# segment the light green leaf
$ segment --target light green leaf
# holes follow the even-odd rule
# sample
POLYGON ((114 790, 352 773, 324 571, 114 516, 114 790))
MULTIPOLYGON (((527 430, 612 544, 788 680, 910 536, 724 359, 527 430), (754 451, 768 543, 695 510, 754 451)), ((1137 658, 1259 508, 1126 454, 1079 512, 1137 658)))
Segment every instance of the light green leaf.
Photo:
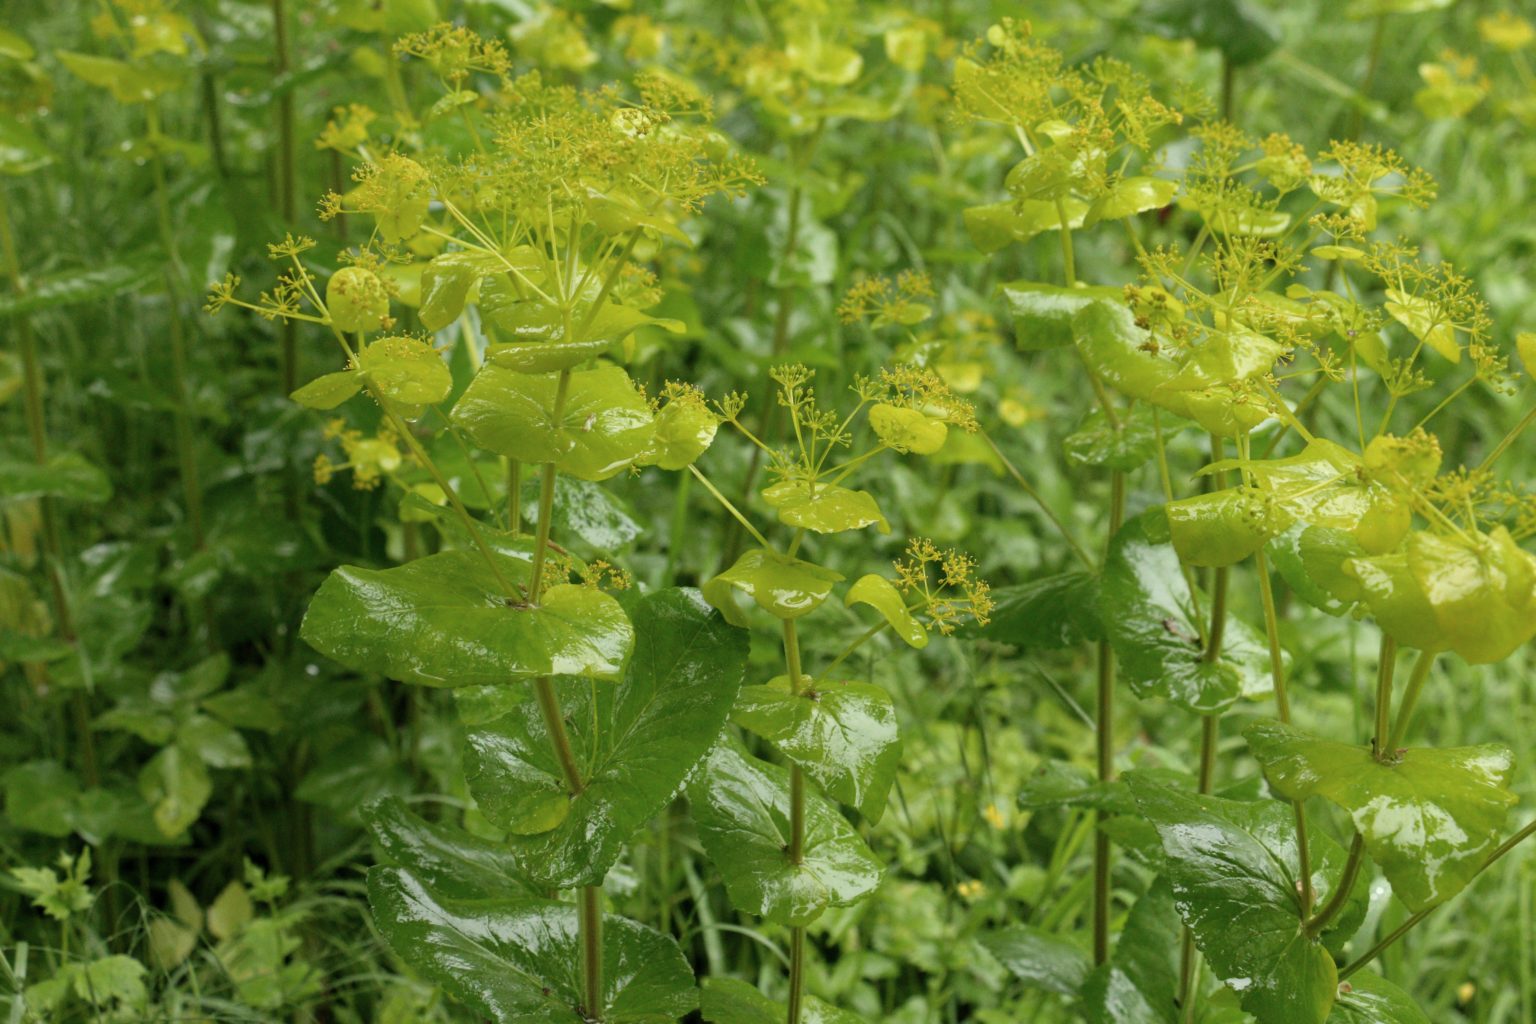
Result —
POLYGON ((367 345, 358 354, 359 366, 379 393, 387 400, 409 406, 431 405, 445 398, 452 388, 452 377, 447 365, 437 351, 425 341, 407 336, 384 337, 367 345))
POLYGON ((582 792, 572 798, 552 749, 543 718, 533 702, 523 701, 503 716, 469 732, 466 774, 479 807, 489 819, 514 833, 507 842, 531 876, 551 888, 599 884, 636 830, 666 806, 717 738, 730 711, 746 666, 747 634, 727 625, 692 591, 670 589, 645 596, 632 609, 637 640, 627 673, 617 686, 598 689, 578 683, 561 687, 561 703, 576 760, 587 772, 582 792))
POLYGON ((338 406, 358 393, 364 384, 361 375, 351 369, 323 375, 292 392, 290 398, 304 407, 317 410, 329 410, 338 406))
POLYGON ((442 253, 432 259, 421 271, 421 299, 418 313, 423 326, 437 332, 452 323, 462 314, 472 288, 482 277, 499 271, 505 266, 496 255, 478 250, 468 250, 442 253))
MULTIPOLYGON (((543 675, 576 675, 609 680, 618 677, 633 641, 633 631, 620 605, 606 593, 574 585, 559 585, 545 591, 537 608, 512 605, 477 552, 451 551, 428 556, 395 568, 376 570, 345 566, 333 571, 312 600, 301 627, 301 636, 317 650, 354 670, 376 672, 398 680, 432 686, 461 686, 510 682, 543 675)), ((503 575, 514 582, 526 578, 527 564, 500 556, 503 575)))
POLYGON ((50 455, 46 464, 23 458, 0 458, 0 503, 44 497, 98 503, 108 500, 112 494, 112 486, 105 474, 79 454, 72 452, 58 452, 50 455))
POLYGON ((900 638, 910 646, 919 649, 926 647, 929 641, 927 630, 907 607, 905 598, 892 582, 881 575, 869 574, 862 577, 851 586, 845 596, 845 605, 849 607, 859 604, 865 604, 875 609, 886 621, 900 638))
MULTIPOLYGON (((399 956, 474 1011, 500 1024, 586 1024, 587 1016, 577 1010, 580 1000, 580 938, 576 905, 530 898, 461 900, 438 895, 411 874, 398 868, 374 867, 368 874, 369 901, 381 933, 399 956)), ((608 916, 603 929, 604 1004, 600 1018, 608 1024, 672 1024, 698 1006, 698 995, 689 965, 672 939, 623 917, 608 916)))
POLYGON ((777 511, 780 521, 790 526, 826 534, 858 529, 874 524, 882 534, 890 533, 890 525, 880 510, 875 498, 868 491, 858 491, 831 484, 816 485, 813 493, 809 485, 804 481, 783 480, 761 491, 766 504, 777 511))
POLYGON ((816 920, 829 906, 846 906, 858 902, 878 888, 883 865, 830 803, 813 791, 806 793, 804 854, 801 864, 792 863, 787 852, 790 834, 789 771, 752 758, 734 740, 717 744, 688 788, 688 796, 704 849, 721 873, 732 903, 739 909, 781 924, 804 925, 816 920))
POLYGON ((169 838, 177 837, 197 821, 212 792, 212 783, 204 764, 196 755, 174 744, 164 748, 144 765, 138 776, 138 788, 142 797, 154 806, 153 819, 163 835, 169 838))
POLYGON ((490 356, 496 364, 518 372, 537 373, 567 369, 604 353, 613 345, 644 326, 655 326, 675 334, 685 333, 687 326, 678 320, 653 317, 635 308, 607 301, 593 315, 590 302, 578 303, 568 318, 561 308, 539 301, 510 303, 498 308, 495 325, 510 342, 494 347, 490 356))
MULTIPOLYGON (((973 244, 984 253, 996 252, 1015 242, 1024 242, 1047 230, 1058 230, 1062 223, 1056 202, 1038 199, 1012 200, 966 208, 961 216, 973 244)), ((1066 213, 1067 227, 1074 229, 1082 227, 1089 209, 1088 204, 1076 199, 1068 198, 1061 201, 1066 213)))
POLYGON ((740 590, 754 600, 760 608, 780 619, 793 619, 812 611, 824 601, 835 584, 845 578, 840 574, 818 565, 765 549, 753 549, 742 554, 731 568, 711 579, 702 588, 703 597, 735 625, 746 625, 745 619, 733 599, 733 590, 740 590))
POLYGON ((1017 978, 1028 986, 1067 996, 1076 996, 1092 966, 1092 960, 1088 952, 1068 937, 1027 925, 1013 925, 981 935, 981 944, 1017 978))
POLYGON ((1101 221, 1122 219, 1145 211, 1164 208, 1170 204, 1178 190, 1178 183, 1172 180, 1141 176, 1133 176, 1118 180, 1105 195, 1094 202, 1088 212, 1086 220, 1089 225, 1101 221))
POLYGON ((871 407, 868 414, 869 426, 883 442, 899 453, 931 455, 943 448, 948 434, 948 427, 943 421, 926 415, 920 410, 896 406, 886 403, 878 403, 871 407))
POLYGON ((0 117, 0 174, 11 176, 25 175, 53 163, 53 156, 41 139, 26 125, 8 116, 0 117))
POLYGON ((1281 512, 1266 501, 1266 495, 1255 488, 1237 486, 1172 501, 1165 505, 1171 542, 1181 561, 1187 565, 1206 567, 1230 566, 1244 560, 1262 548, 1270 538, 1289 525, 1281 512))
POLYGON ((128 104, 150 102, 162 95, 178 88, 184 79, 181 73, 147 65, 136 65, 120 60, 61 50, 54 53, 66 69, 89 84, 109 90, 118 102, 128 104))
POLYGON ((825 683, 804 677, 802 694, 792 694, 788 676, 777 676, 767 684, 743 687, 731 717, 735 723, 770 742, 785 756, 798 765, 832 797, 856 808, 872 825, 880 819, 900 761, 901 748, 894 706, 886 690, 871 684, 837 682, 825 683))
POLYGON ((1035 351, 1066 346, 1073 343, 1073 319, 1078 312, 1095 301, 1124 302, 1123 295, 1119 289, 1103 286, 1072 288, 1042 283, 1018 281, 1002 285, 1002 292, 1012 317, 1017 345, 1022 351, 1035 351))
POLYGON ((1513 767, 1509 749, 1493 745, 1441 749, 1411 748, 1383 763, 1372 756, 1370 748, 1316 738, 1277 722, 1257 722, 1244 733, 1275 790, 1295 800, 1318 795, 1348 810, 1373 859, 1381 866, 1396 893, 1412 910, 1422 910, 1455 895, 1476 875, 1494 844, 1516 797, 1506 787, 1513 767))

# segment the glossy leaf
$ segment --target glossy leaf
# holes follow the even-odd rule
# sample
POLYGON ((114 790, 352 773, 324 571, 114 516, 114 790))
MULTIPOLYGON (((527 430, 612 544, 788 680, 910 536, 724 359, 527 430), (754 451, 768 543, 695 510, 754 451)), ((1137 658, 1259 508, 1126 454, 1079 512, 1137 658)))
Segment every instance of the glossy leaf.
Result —
POLYGON ((845 596, 845 604, 849 607, 862 604, 872 607, 883 617, 897 635, 910 646, 921 649, 927 646, 929 638, 926 628, 908 609, 905 598, 891 581, 877 574, 867 574, 851 585, 845 596))
MULTIPOLYGON (((735 978, 707 978, 702 982, 701 1009, 706 1024, 784 1024, 787 1011, 785 1005, 766 997, 754 986, 735 978)), ((800 1024, 864 1024, 864 1020, 856 1014, 834 1007, 807 993, 802 1002, 800 1024)))
POLYGON ((503 265, 497 257, 487 252, 471 250, 442 253, 431 260, 421 271, 421 300, 418 313, 422 323, 428 330, 438 331, 452 323, 462 314, 472 289, 481 277, 499 271, 503 265))
MULTIPOLYGON (((1056 202, 1039 199, 1025 199, 1016 201, 1012 200, 965 208, 962 215, 964 224, 973 244, 984 253, 996 252, 1015 242, 1024 242, 1047 230, 1058 230, 1063 224, 1056 202)), ((1066 226, 1073 229, 1083 227, 1089 206, 1078 199, 1067 198, 1060 201, 1066 215, 1066 226)))
POLYGON ((752 598, 760 608, 779 619, 793 619, 812 611, 824 601, 835 584, 843 579, 843 575, 812 563, 764 549, 753 549, 742 554, 731 568, 711 579, 702 589, 704 597, 734 624, 745 625, 745 621, 732 595, 737 589, 752 598))
POLYGON ((1092 959, 1086 950, 1063 935, 1050 933, 1029 925, 1014 925, 981 935, 981 944, 1017 978, 1028 986, 1068 996, 1077 995, 1092 966, 1092 959))
POLYGON ((363 387, 363 378, 356 371, 344 370, 323 375, 292 392, 289 398, 306 408, 318 410, 329 410, 337 407, 358 393, 363 387))
POLYGON ((1119 220, 1142 212, 1168 207, 1179 188, 1176 181, 1145 176, 1131 176, 1116 181, 1105 195, 1095 201, 1090 208, 1086 220, 1090 224, 1105 220, 1119 220))
POLYGON ((557 423, 554 414, 559 382, 559 374, 526 374, 491 364, 483 368, 454 407, 452 418, 481 448, 529 463, 554 463, 561 471, 585 480, 604 480, 633 464, 649 447, 653 427, 651 409, 622 368, 610 365, 571 372, 564 409, 557 423))
POLYGON ((1127 413, 1121 412, 1118 424, 1111 424, 1100 409, 1095 409, 1086 416, 1075 432, 1063 440, 1063 448, 1068 462, 1075 465, 1099 467, 1128 472, 1149 464, 1157 456, 1158 434, 1151 408, 1139 404, 1127 413))
POLYGON ((792 694, 788 676, 778 676, 766 684, 743 687, 731 717, 736 724, 765 739, 819 783, 828 795, 855 808, 872 824, 880 819, 899 764, 901 749, 895 710, 889 693, 872 684, 802 680, 803 693, 792 694))
MULTIPOLYGON (((397 680, 432 686, 459 686, 509 682, 542 675, 577 675, 609 680, 619 676, 633 642, 633 630, 618 603, 606 593, 574 585, 559 585, 546 590, 538 608, 512 606, 478 553, 451 551, 422 558, 395 568, 375 570, 346 566, 333 571, 312 600, 301 627, 301 636, 321 653, 355 670, 377 672, 397 680)), ((500 558, 503 575, 514 581, 526 577, 526 565, 514 559, 500 558)))
POLYGON ((600 355, 641 327, 655 326, 676 334, 686 332, 686 325, 676 320, 654 317, 634 308, 607 301, 593 315, 590 303, 578 303, 568 316, 560 307, 532 300, 508 304, 496 310, 494 322, 507 342, 493 349, 491 358, 498 365, 524 373, 541 373, 567 369, 600 355))
POLYGON ((404 336, 382 338, 369 344, 358 353, 359 366, 372 383, 374 389, 387 400, 410 406, 429 405, 445 399, 452 388, 452 379, 449 369, 438 352, 429 344, 419 339, 404 336))
MULTIPOLYGON (((381 934, 400 957, 474 1011, 502 1024, 585 1024, 587 1017, 580 1012, 580 940, 576 905, 530 898, 461 900, 438 895, 406 870, 376 866, 368 874, 369 901, 381 934)), ((603 931, 604 1021, 613 1024, 670 1024, 697 1007, 697 993, 689 965, 672 939, 623 917, 608 916, 603 931)))
POLYGON ((1355 607, 1363 595, 1359 582, 1345 570, 1345 564, 1352 559, 1366 554, 1350 534, 1343 531, 1294 523, 1290 528, 1271 540, 1267 546, 1270 560, 1295 595, 1313 606, 1332 615, 1341 615, 1355 607))
POLYGON ((1397 895, 1414 911, 1434 905, 1459 892, 1472 879, 1495 844, 1515 797, 1506 787, 1513 769, 1510 750, 1494 745, 1441 749, 1411 748, 1382 763, 1372 756, 1370 748, 1316 738, 1277 722, 1258 722, 1244 732, 1274 789, 1295 800, 1318 795, 1348 810, 1373 859, 1380 864, 1397 895))
POLYGON ((640 460, 641 465, 656 465, 665 470, 674 471, 683 469, 695 462, 713 444, 721 421, 703 402, 669 401, 656 413, 655 426, 651 447, 640 460))
POLYGON ((1446 536, 1422 531, 1411 534, 1406 545, 1407 567, 1445 637, 1447 646, 1473 664, 1493 663, 1504 659, 1536 635, 1536 558, 1516 544, 1507 529, 1501 525, 1484 534, 1446 536))
POLYGON ((1430 1019, 1406 992, 1376 975, 1367 973, 1357 973, 1341 985, 1338 999, 1328 1020, 1328 1024, 1430 1024, 1430 1019))
POLYGON ((873 496, 868 491, 858 491, 831 484, 821 484, 812 491, 805 482, 784 480, 765 489, 762 494, 765 503, 776 510, 780 521, 790 526, 825 534, 858 529, 875 524, 880 533, 890 533, 890 526, 873 496))
MULTIPOLYGON (((1290 807, 1275 801, 1243 802, 1182 792, 1129 772, 1126 779, 1143 815, 1151 821, 1160 835, 1176 906, 1216 976, 1237 994, 1244 1008, 1262 1024, 1324 1024, 1336 996, 1337 970, 1330 952, 1304 933, 1299 905, 1294 815, 1290 807)), ((1343 853, 1336 845, 1314 831, 1311 845, 1314 891, 1322 902, 1342 870, 1343 853)), ((1357 891, 1363 893, 1366 881, 1357 879, 1357 891)))
POLYGON ((1097 301, 1122 302, 1123 296, 1119 289, 1102 286, 1071 288, 1042 283, 1018 281, 1002 285, 1002 294, 1012 317, 1017 345, 1023 351, 1034 351, 1066 346, 1073 343, 1073 318, 1085 307, 1097 301))
POLYGON ((636 830, 666 806, 717 738, 726 721, 745 670, 748 638, 706 607, 696 592, 673 589, 649 594, 632 607, 636 646, 625 677, 614 687, 593 688, 575 681, 561 689, 561 703, 577 762, 587 771, 583 792, 571 798, 539 710, 532 701, 521 702, 506 715, 470 731, 465 775, 484 815, 514 833, 507 841, 529 874, 551 888, 599 884, 636 830))
POLYGON ((1101 618, 1123 674, 1139 697, 1160 696, 1196 712, 1210 713, 1222 710, 1240 698, 1259 698, 1271 690, 1268 646, 1242 622, 1229 616, 1220 655, 1214 661, 1206 660, 1202 638, 1205 627, 1201 612, 1210 607, 1208 599, 1197 606, 1171 544, 1153 542, 1149 533, 1162 511, 1155 509, 1127 523, 1112 541, 1099 591, 1101 618))
POLYGON ((886 403, 877 403, 870 408, 868 415, 870 427, 882 441, 897 452, 930 455, 936 453, 944 446, 948 433, 948 427, 943 421, 926 415, 920 410, 896 406, 886 403))
POLYGON ((469 899, 502 899, 515 895, 531 895, 537 892, 513 853, 503 843, 480 837, 445 823, 425 821, 398 798, 386 798, 365 809, 362 816, 376 849, 385 862, 402 868, 441 895, 469 899))
POLYGON ((50 455, 46 463, 40 464, 30 459, 0 457, 0 503, 46 497, 93 503, 105 502, 112 496, 112 486, 106 474, 75 452, 57 452, 50 455))
POLYGON ((829 907, 851 905, 872 893, 880 883, 882 864, 830 803, 813 791, 806 792, 804 859, 794 865, 787 854, 790 831, 789 771, 751 757, 739 744, 728 740, 717 745, 689 786, 688 796, 704 849, 721 874, 733 906, 779 924, 803 925, 815 920, 829 907))
POLYGON ((1093 970, 1082 985, 1082 1001, 1089 1024, 1180 1024, 1181 1018, 1177 1005, 1177 983, 1180 967, 1180 928, 1172 890, 1167 878, 1159 876, 1131 908, 1107 964, 1093 970))
POLYGON ((1057 649, 1100 639, 1104 636, 1099 609, 1099 581, 1095 575, 1080 571, 1071 571, 1037 578, 1026 583, 998 588, 991 592, 994 603, 987 626, 962 626, 963 633, 1024 648, 1057 649))
POLYGON ((338 330, 350 333, 382 330, 389 315, 389 296, 383 280, 371 270, 358 266, 344 266, 331 275, 325 290, 325 303, 333 323, 338 330))
POLYGON ((1246 487, 1232 487, 1170 502, 1165 505, 1171 542, 1181 561, 1188 565, 1206 567, 1230 566, 1244 560, 1265 546, 1271 536, 1288 524, 1278 518, 1262 492, 1246 487))

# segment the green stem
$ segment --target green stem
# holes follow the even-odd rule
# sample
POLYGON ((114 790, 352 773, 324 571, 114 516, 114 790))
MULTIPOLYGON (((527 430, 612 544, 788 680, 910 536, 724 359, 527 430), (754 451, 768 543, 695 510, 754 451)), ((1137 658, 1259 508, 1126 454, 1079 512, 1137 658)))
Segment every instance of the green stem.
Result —
POLYGON ((1480 464, 1479 469, 1487 469, 1502 456, 1514 441, 1518 439, 1529 426, 1536 421, 1536 407, 1533 407, 1519 422, 1497 445, 1480 464))
MULTIPOLYGON (((1278 630, 1278 619, 1266 556, 1262 547, 1255 554, 1257 574, 1259 578, 1261 601, 1270 656, 1272 683, 1280 722, 1288 724, 1291 720, 1291 713, 1278 630)), ((1301 914, 1304 919, 1311 915, 1314 901, 1308 832, 1303 801, 1292 801, 1295 819, 1301 891, 1301 914)))
MULTIPOLYGON (((1109 782, 1114 776, 1113 695, 1115 676, 1114 653, 1107 640, 1100 640, 1097 651, 1096 719, 1098 779, 1109 782)), ((1093 923, 1093 946, 1095 963, 1108 962, 1109 918, 1111 890, 1111 853, 1109 837, 1102 828, 1106 815, 1099 810, 1095 829, 1093 923)), ((1111 473, 1111 499, 1108 538, 1105 552, 1123 523, 1125 507, 1125 475, 1117 470, 1111 473)))
MULTIPOLYGON (((797 866, 803 863, 805 835, 805 783, 802 769, 797 763, 790 766, 790 836, 786 854, 790 863, 797 866)), ((804 982, 804 958, 805 932, 803 926, 791 929, 790 940, 790 962, 787 1024, 800 1024, 804 982)), ((792 618, 783 621, 784 648, 791 694, 798 696, 804 692, 806 680, 803 674, 796 625, 792 618)))
POLYGON ((1390 756, 1390 747, 1385 743, 1390 731, 1390 711, 1397 650, 1397 642, 1391 637, 1383 633, 1380 648, 1375 704, 1375 725, 1372 737, 1372 750, 1377 760, 1387 760, 1390 756))
POLYGON ((1435 653, 1428 650, 1422 650, 1416 659, 1386 743, 1385 750, 1393 757, 1405 738, 1415 707, 1436 657, 1435 653))
POLYGON ((601 1021, 604 1003, 602 965, 603 931, 602 889, 595 886, 586 886, 581 890, 580 921, 580 934, 582 946, 583 984, 583 1010, 590 1021, 601 1021))
POLYGON ((521 462, 514 458, 507 459, 506 475, 508 527, 509 532, 515 536, 521 533, 521 462))
MULTIPOLYGON (((270 0, 274 27, 274 78, 280 90, 277 103, 279 144, 277 176, 279 212, 285 227, 292 227, 296 217, 296 187, 294 109, 293 94, 284 81, 290 70, 290 54, 285 0, 270 0)), ((284 395, 289 394, 298 387, 296 325, 285 318, 283 325, 281 357, 281 378, 284 395)))
POLYGON ((1305 931, 1312 939, 1316 940, 1347 904, 1363 861, 1364 848, 1362 836, 1357 832, 1352 840, 1345 866, 1338 883, 1326 902, 1305 925, 1305 931))

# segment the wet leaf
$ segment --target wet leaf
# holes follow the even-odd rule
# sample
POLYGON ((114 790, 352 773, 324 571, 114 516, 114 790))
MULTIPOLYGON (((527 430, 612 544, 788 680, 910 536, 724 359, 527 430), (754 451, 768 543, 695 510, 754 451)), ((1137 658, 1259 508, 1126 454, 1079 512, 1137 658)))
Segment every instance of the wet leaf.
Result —
POLYGON ((468 899, 492 899, 536 893, 534 886, 522 869, 515 855, 501 842, 485 838, 445 823, 426 821, 408 808, 400 798, 388 797, 365 808, 362 817, 382 861, 402 868, 442 895, 468 899))
POLYGON ((804 857, 801 864, 791 863, 788 853, 790 830, 789 771, 751 757, 734 740, 718 743, 687 790, 702 845, 724 880, 733 906, 779 924, 803 925, 815 920, 829 907, 853 905, 878 888, 883 865, 829 802, 813 791, 806 792, 804 857))
MULTIPOLYGON (((702 983, 701 1006, 703 1019, 710 1024, 784 1024, 787 1011, 785 1005, 770 999, 749 983, 733 978, 705 978, 702 983)), ((801 1010, 801 1024, 865 1024, 864 1019, 853 1013, 836 1008, 811 995, 805 995, 801 1010)))
POLYGON ((1119 289, 1103 286, 1071 288, 1042 283, 1018 281, 1002 285, 1002 292, 1012 317, 1017 345, 1023 351, 1034 351, 1066 346, 1073 343, 1073 319, 1078 312, 1095 301, 1123 302, 1123 296, 1119 289))
POLYGON ((1082 998, 1089 1024, 1180 1024, 1176 988, 1180 967, 1179 919, 1168 880, 1160 875, 1132 907, 1107 964, 1092 971, 1082 985, 1082 998))
MULTIPOLYGON (((574 585, 560 585, 547 589, 538 608, 511 605, 478 552, 451 551, 428 556, 395 568, 376 570, 345 566, 333 571, 312 600, 301 627, 301 636, 321 653, 355 670, 376 672, 397 680, 432 686, 460 686, 509 682, 541 675, 576 675, 609 680, 618 677, 633 641, 633 630, 618 603, 606 593, 574 585)), ((515 582, 527 576, 526 564, 510 558, 498 558, 504 576, 515 582)))
POLYGON ((1118 425, 1111 424, 1100 409, 1092 410, 1078 426, 1077 430, 1062 441, 1067 462, 1075 465, 1099 467, 1128 472, 1149 464, 1156 457, 1158 449, 1158 433, 1151 408, 1138 404, 1127 413, 1121 413, 1118 425))
POLYGON ((1122 219, 1146 211, 1168 207, 1179 188, 1176 181, 1143 176, 1132 176, 1117 180, 1107 193, 1093 203, 1088 212, 1086 222, 1091 225, 1100 221, 1122 219))
POLYGON ((1312 606, 1335 616, 1342 615, 1355 607, 1362 595, 1359 582, 1345 571, 1344 565, 1349 560, 1366 554, 1351 535, 1343 531, 1294 523, 1288 530, 1271 540, 1267 546, 1270 560, 1294 593, 1312 606))
POLYGON ((1244 560, 1265 546, 1271 537, 1288 525, 1257 489, 1238 486, 1169 502, 1165 506, 1171 542, 1181 561, 1187 565, 1207 567, 1229 566, 1244 560))
MULTIPOLYGON (((967 207, 962 214, 965 226, 973 244, 984 253, 996 252, 1015 242, 1024 242, 1047 230, 1058 230, 1063 223, 1056 202, 1042 199, 1024 199, 967 207)), ((1082 228, 1089 209, 1088 204, 1076 199, 1068 198, 1061 200, 1069 229, 1082 228)))
MULTIPOLYGON (((406 870, 375 866, 368 875, 369 902, 382 935, 399 956, 474 1011, 502 1024, 585 1024, 587 1018, 576 1009, 580 1001, 580 940, 576 905, 529 898, 463 900, 438 895, 406 870)), ((613 1024, 670 1024, 697 1007, 698 995, 689 965, 672 939, 623 917, 608 916, 603 931, 604 1021, 613 1024)))
POLYGON ((627 673, 616 686, 598 689, 576 682, 561 687, 561 702, 576 760, 587 772, 584 791, 571 798, 540 712, 533 701, 521 702, 505 715, 469 732, 466 774, 481 811, 493 822, 514 832, 508 844, 531 876, 550 888, 599 884, 636 830, 665 807, 716 740, 728 716, 746 666, 747 634, 729 626, 692 591, 670 589, 647 595, 632 607, 636 643, 627 673))
POLYGON ((868 491, 857 491, 832 484, 821 484, 812 489, 806 482, 784 480, 765 489, 762 494, 765 503, 776 510, 780 521, 790 526, 824 534, 858 529, 874 524, 882 534, 890 532, 890 525, 880 510, 875 498, 868 491))
POLYGON ((1056 649, 1102 639, 1103 633, 1099 611, 1098 578, 1089 572, 1073 571, 1040 577, 1026 583, 994 589, 991 593, 994 603, 987 626, 962 626, 962 633, 1025 648, 1056 649))
POLYGON ((791 694, 789 677, 780 675, 766 684, 743 687, 731 717, 736 724, 772 743, 785 757, 797 764, 832 797, 856 808, 872 824, 880 820, 899 764, 901 749, 895 711, 890 695, 883 688, 870 684, 818 681, 805 677, 801 695, 791 694))
POLYGON ((398 336, 378 339, 359 352, 359 365, 378 393, 388 400, 410 406, 430 405, 447 398, 453 383, 449 369, 439 353, 428 343, 416 338, 398 336))
POLYGON ((1328 1024, 1430 1024, 1430 1020, 1407 993, 1376 975, 1367 973, 1357 973, 1341 985, 1338 999, 1328 1020, 1328 1024))
POLYGON ((292 392, 290 398, 304 407, 317 410, 329 410, 337 407, 358 393, 363 388, 363 378, 356 371, 344 370, 323 375, 292 392))
POLYGON ((1257 722, 1244 732, 1274 789, 1294 800, 1318 795, 1348 810, 1373 859, 1380 865, 1398 896, 1415 912, 1441 902, 1460 891, 1472 879, 1495 844, 1515 797, 1506 787, 1513 767, 1510 750, 1494 745, 1439 749, 1411 748, 1387 762, 1378 761, 1367 747, 1316 738, 1276 722, 1257 722))
POLYGON ((793 619, 812 611, 824 601, 835 584, 843 579, 842 575, 818 565, 764 549, 752 549, 741 555, 733 566, 710 580, 702 589, 705 598, 734 624, 745 625, 745 621, 733 597, 733 591, 738 590, 752 598, 760 608, 780 619, 793 619))
POLYGON ((1051 933, 1030 925, 1014 925, 982 934, 980 943, 1026 986, 1069 996, 1076 996, 1092 966, 1092 958, 1082 946, 1063 935, 1051 933))
POLYGON ((875 609, 886 621, 900 638, 910 646, 919 649, 926 647, 929 641, 927 630, 907 607, 905 598, 890 580, 875 574, 869 574, 860 578, 850 587, 845 596, 845 605, 849 607, 859 604, 867 605, 875 609))

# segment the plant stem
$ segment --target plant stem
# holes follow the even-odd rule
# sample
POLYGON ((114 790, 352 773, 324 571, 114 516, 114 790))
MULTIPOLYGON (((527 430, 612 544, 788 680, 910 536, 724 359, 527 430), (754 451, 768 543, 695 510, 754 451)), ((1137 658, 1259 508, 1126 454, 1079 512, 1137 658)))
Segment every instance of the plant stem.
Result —
MULTIPOLYGON (((1255 554, 1257 572, 1271 664, 1272 683, 1276 701, 1278 717, 1282 723, 1290 724, 1291 712, 1286 683, 1283 656, 1278 633, 1278 619, 1266 557, 1262 546, 1255 554)), ((1295 819, 1301 892, 1301 915, 1304 920, 1311 915, 1314 899, 1307 826, 1303 801, 1292 801, 1295 819)))
POLYGON ((506 472, 508 531, 515 536, 521 534, 521 462, 514 458, 508 458, 506 472))
POLYGON ((1390 730, 1390 710, 1397 649, 1397 642, 1391 637, 1383 633, 1380 648, 1375 710, 1375 725, 1372 738, 1373 753, 1377 760, 1387 760, 1390 755, 1386 740, 1390 730))
MULTIPOLYGON (((41 363, 30 317, 25 312, 15 315, 15 333, 20 351, 24 381, 23 397, 25 418, 35 460, 40 466, 48 462, 45 404, 41 363)), ((53 497, 43 496, 38 501, 42 530, 42 553, 49 584, 55 624, 61 640, 73 647, 77 641, 74 619, 65 585, 61 561, 62 546, 56 505, 53 497)), ((99 769, 91 723, 91 715, 86 693, 76 690, 70 696, 71 713, 79 745, 82 776, 91 788, 99 784, 99 769)), ((7 201, 0 201, 0 249, 13 290, 19 295, 28 289, 22 275, 7 201)))
POLYGON ((1362 865, 1364 849, 1362 836, 1357 832, 1352 840, 1345 866, 1336 887, 1324 904, 1305 925, 1305 932, 1314 940, 1318 938, 1337 915, 1346 906, 1362 865))
MULTIPOLYGON (((1114 776, 1113 697, 1115 666, 1113 651, 1107 640, 1100 640, 1097 651, 1097 673, 1096 716, 1098 778, 1102 782, 1109 782, 1114 776)), ((1096 821, 1094 857, 1093 946, 1095 964, 1105 963, 1108 958, 1111 853, 1109 837, 1101 828, 1106 815, 1099 810, 1096 821)), ((1125 475, 1117 470, 1111 473, 1111 504, 1106 551, 1122 524, 1125 507, 1125 475)))
MULTIPOLYGON (((802 770, 798 764, 790 764, 790 836, 786 854, 791 864, 798 866, 803 863, 805 832, 805 784, 802 770)), ((787 1024, 800 1024, 804 982, 804 962, 805 928, 793 927, 790 934, 790 961, 787 1024)), ((784 648, 791 694, 798 696, 804 692, 805 684, 795 623, 793 619, 785 619, 783 623, 784 648)))
POLYGON ((603 1003, 602 980, 603 921, 602 900, 602 891, 600 887, 588 886, 581 890, 580 929, 582 945, 583 980, 583 1007, 589 1019, 595 1021, 601 1020, 603 1003))
MULTIPOLYGON (((296 216, 296 185, 294 108, 292 92, 284 81, 290 70, 290 55, 285 0, 270 0, 274 27, 274 80, 278 90, 278 126, 279 143, 277 175, 279 212, 285 227, 292 227, 296 216)), ((298 387, 296 325, 290 320, 284 319, 282 328, 281 375, 283 394, 289 394, 298 387)))
POLYGON ((1484 459, 1478 469, 1488 469, 1511 446, 1536 419, 1536 407, 1533 407, 1484 459))
MULTIPOLYGON (((1341 969, 1338 976, 1341 983, 1373 960, 1443 904, 1436 904, 1415 913, 1396 929, 1364 954, 1341 969)), ((1526 839, 1536 832, 1536 821, 1532 821, 1493 851, 1485 860, 1473 877, 1480 875, 1526 839)))
POLYGON ((1416 659, 1386 743, 1385 750, 1392 755, 1399 749, 1404 739, 1420 694, 1429 674, 1436 656, 1434 652, 1422 650, 1416 659))

